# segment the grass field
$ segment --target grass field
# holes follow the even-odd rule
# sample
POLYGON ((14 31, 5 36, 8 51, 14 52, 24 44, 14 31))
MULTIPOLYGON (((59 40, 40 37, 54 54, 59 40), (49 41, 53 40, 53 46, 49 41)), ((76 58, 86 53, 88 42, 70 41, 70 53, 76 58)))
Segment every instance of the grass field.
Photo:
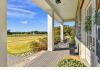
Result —
MULTIPOLYGON (((40 39, 42 39, 48 36, 44 35, 35 35, 33 36, 8 36, 7 41, 7 50, 9 54, 18 55, 24 55, 29 52, 29 53, 32 52, 30 53, 34 52, 33 49, 34 48, 30 46, 30 43, 33 42, 37 42, 38 43, 40 39)), ((35 45, 34 47, 36 47, 35 45)))

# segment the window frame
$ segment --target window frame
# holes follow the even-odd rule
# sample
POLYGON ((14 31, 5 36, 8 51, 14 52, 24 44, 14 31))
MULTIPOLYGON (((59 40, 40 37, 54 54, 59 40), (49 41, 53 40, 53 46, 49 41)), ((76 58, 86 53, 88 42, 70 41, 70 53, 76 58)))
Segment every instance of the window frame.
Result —
MULTIPOLYGON (((89 50, 90 49, 92 48, 92 30, 88 32, 87 31, 86 40, 86 44, 89 50)), ((92 18, 92 2, 90 1, 86 8, 85 13, 86 13, 85 18, 87 18, 87 16, 91 16, 92 18)))

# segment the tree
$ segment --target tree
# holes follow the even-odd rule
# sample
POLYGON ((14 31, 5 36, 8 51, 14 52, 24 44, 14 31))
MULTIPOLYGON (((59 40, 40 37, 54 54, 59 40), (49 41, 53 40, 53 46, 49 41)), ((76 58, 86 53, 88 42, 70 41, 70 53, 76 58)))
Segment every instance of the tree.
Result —
MULTIPOLYGON (((75 28, 74 27, 70 27, 66 25, 64 25, 64 37, 68 36, 74 43, 75 33, 75 28)), ((55 27, 54 30, 54 42, 56 43, 60 42, 60 27, 55 27)), ((66 39, 67 39, 67 38, 66 37, 66 39)))
POLYGON ((9 35, 13 33, 9 30, 7 30, 7 34, 9 35))

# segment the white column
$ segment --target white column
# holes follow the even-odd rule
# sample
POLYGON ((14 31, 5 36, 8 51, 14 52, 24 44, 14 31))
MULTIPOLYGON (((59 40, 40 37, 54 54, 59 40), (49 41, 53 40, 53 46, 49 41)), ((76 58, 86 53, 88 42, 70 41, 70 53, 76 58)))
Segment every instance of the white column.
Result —
POLYGON ((85 25, 85 9, 82 9, 81 15, 82 13, 81 22, 81 43, 80 52, 81 50, 80 55, 83 60, 84 59, 86 58, 86 45, 85 47, 86 42, 86 38, 85 25))
POLYGON ((52 11, 52 16, 48 15, 48 51, 53 51, 54 50, 53 46, 54 48, 54 13, 52 11))
POLYGON ((7 39, 6 27, 7 29, 6 24, 6 0, 0 0, 0 67, 4 67, 7 66, 7 54, 6 56, 7 52, 5 51, 7 51, 6 46, 7 48, 7 41, 6 43, 7 39))
POLYGON ((96 0, 92 0, 92 21, 93 19, 92 24, 92 45, 93 43, 92 47, 92 51, 93 53, 92 54, 93 58, 92 59, 92 63, 93 65, 91 66, 95 66, 93 67, 97 66, 97 63, 98 59, 97 61, 96 50, 96 25, 94 17, 96 12, 95 13, 96 7, 96 0))
POLYGON ((63 42, 64 38, 64 33, 63 30, 64 32, 63 27, 63 23, 60 23, 60 34, 61 42, 63 42))

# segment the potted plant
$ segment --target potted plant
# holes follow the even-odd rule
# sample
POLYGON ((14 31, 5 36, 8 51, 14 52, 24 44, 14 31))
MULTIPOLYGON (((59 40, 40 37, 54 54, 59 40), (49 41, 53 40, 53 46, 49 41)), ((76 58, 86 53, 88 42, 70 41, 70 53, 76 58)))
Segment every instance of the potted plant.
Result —
POLYGON ((71 37, 70 41, 69 41, 70 53, 70 54, 74 54, 75 52, 75 42, 74 38, 71 37))

